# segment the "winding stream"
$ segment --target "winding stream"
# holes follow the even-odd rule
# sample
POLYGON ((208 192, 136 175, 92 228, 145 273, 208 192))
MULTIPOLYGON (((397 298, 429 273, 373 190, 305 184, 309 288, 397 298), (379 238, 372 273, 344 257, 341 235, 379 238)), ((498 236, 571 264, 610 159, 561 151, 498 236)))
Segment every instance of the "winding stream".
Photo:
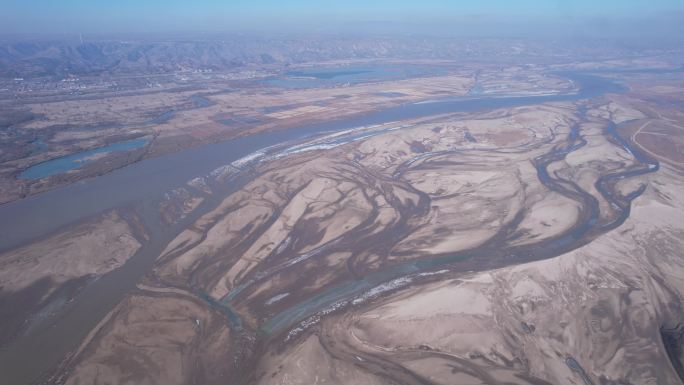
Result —
POLYGON ((644 185, 626 196, 620 196, 614 189, 614 182, 621 179, 656 172, 659 168, 659 163, 631 145, 620 137, 614 124, 610 124, 605 133, 616 143, 635 157, 636 165, 624 171, 618 171, 602 175, 598 179, 595 186, 617 213, 616 218, 607 223, 599 223, 599 204, 596 198, 576 185, 571 189, 565 185, 569 182, 551 177, 546 169, 549 165, 564 158, 568 154, 584 146, 587 142, 580 135, 578 126, 574 126, 568 135, 565 146, 554 147, 550 152, 534 159, 534 165, 537 170, 539 179, 546 187, 582 204, 584 209, 579 221, 566 234, 526 246, 507 246, 508 230, 516 225, 515 221, 502 229, 499 233, 481 247, 463 252, 402 263, 328 289, 272 317, 262 325, 261 329, 268 334, 277 334, 326 308, 340 308, 350 304, 350 300, 383 283, 415 274, 448 266, 456 266, 460 263, 470 262, 475 259, 487 259, 483 264, 468 264, 467 271, 487 270, 500 267, 558 256, 588 243, 600 235, 621 225, 629 216, 631 204, 645 189, 644 185))
MULTIPOLYGON (((124 297, 149 270, 168 242, 200 216, 214 208, 226 194, 242 185, 246 180, 236 180, 209 198, 193 213, 174 227, 162 229, 153 203, 168 191, 199 175, 205 175, 213 170, 265 147, 318 134, 451 112, 466 112, 560 101, 569 101, 597 97, 608 92, 620 92, 621 87, 604 79, 584 74, 563 74, 580 86, 579 93, 572 94, 525 97, 470 98, 406 105, 340 121, 298 127, 290 130, 244 137, 143 161, 99 177, 0 206, 0 250, 11 248, 50 233, 68 224, 109 209, 134 203, 146 208, 149 217, 144 219, 152 232, 152 239, 125 265, 88 286, 58 317, 46 321, 44 326, 0 349, 0 372, 14 384, 28 384, 35 380, 39 374, 53 367, 70 351, 74 349, 85 336, 120 299, 124 297)), ((333 287, 274 316, 262 325, 262 330, 269 334, 276 334, 319 311, 340 301, 348 300, 384 282, 444 266, 487 256, 486 268, 555 256, 588 242, 587 234, 598 234, 618 225, 627 218, 631 201, 639 195, 639 191, 626 197, 617 196, 613 188, 615 180, 658 170, 658 164, 635 149, 619 137, 613 125, 608 131, 616 143, 634 155, 639 164, 631 169, 602 176, 596 185, 604 197, 615 204, 620 215, 610 224, 598 224, 598 205, 595 198, 548 175, 545 167, 585 144, 576 128, 572 130, 564 145, 535 160, 540 179, 547 187, 575 199, 580 199, 589 212, 569 234, 533 247, 505 247, 505 232, 477 250, 406 263, 333 287)))

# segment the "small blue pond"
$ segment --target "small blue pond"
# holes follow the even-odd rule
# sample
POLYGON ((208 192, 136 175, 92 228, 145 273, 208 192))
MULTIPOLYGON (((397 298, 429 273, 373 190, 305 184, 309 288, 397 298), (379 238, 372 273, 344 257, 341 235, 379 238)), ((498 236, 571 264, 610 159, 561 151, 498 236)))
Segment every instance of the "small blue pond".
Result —
POLYGON ((345 84, 354 84, 377 81, 395 80, 446 73, 445 70, 435 67, 415 65, 352 65, 348 66, 328 67, 318 67, 305 70, 293 71, 287 72, 280 76, 273 78, 266 79, 265 82, 271 85, 286 88, 303 88, 333 86, 345 84))
POLYGON ((102 153, 117 152, 132 150, 143 147, 150 141, 148 139, 142 138, 133 140, 119 142, 91 150, 85 151, 70 155, 50 160, 33 166, 22 172, 19 176, 22 179, 38 179, 64 173, 72 170, 81 168, 90 162, 89 158, 102 153))

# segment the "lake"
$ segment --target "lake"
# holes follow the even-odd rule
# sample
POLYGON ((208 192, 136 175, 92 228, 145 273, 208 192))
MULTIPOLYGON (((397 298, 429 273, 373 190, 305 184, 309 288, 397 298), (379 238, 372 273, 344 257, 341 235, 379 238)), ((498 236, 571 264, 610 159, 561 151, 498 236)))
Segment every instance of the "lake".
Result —
POLYGON ((18 177, 22 179, 34 180, 64 173, 81 168, 93 161, 99 156, 109 153, 116 152, 128 151, 144 147, 150 140, 142 138, 114 143, 109 145, 49 160, 35 165, 23 171, 18 177))
POLYGON ((446 70, 442 68, 431 66, 409 65, 347 65, 349 66, 319 67, 289 71, 280 76, 264 80, 268 84, 289 89, 338 86, 349 84, 355 84, 379 81, 398 80, 410 78, 441 75, 446 74, 446 70))

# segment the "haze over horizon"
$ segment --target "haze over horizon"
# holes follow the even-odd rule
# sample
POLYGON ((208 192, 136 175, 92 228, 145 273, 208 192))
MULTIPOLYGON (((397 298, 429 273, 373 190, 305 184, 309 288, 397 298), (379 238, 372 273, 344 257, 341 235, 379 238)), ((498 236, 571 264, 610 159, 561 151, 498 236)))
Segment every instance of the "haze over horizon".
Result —
POLYGON ((94 34, 194 32, 280 32, 335 33, 342 32, 404 34, 420 33, 451 36, 527 37, 534 36, 678 39, 684 32, 684 4, 676 0, 642 1, 604 1, 598 2, 583 0, 573 2, 532 0, 516 1, 488 0, 475 3, 438 0, 398 0, 352 1, 326 3, 304 0, 282 2, 270 0, 220 2, 215 0, 185 2, 176 0, 166 1, 141 1, 126 0, 115 2, 72 0, 56 2, 44 0, 31 1, 8 0, 0 17, 0 34, 94 34))
POLYGON ((612 385, 643 384, 684 385, 684 0, 0 0, 0 385, 361 385, 612 385))

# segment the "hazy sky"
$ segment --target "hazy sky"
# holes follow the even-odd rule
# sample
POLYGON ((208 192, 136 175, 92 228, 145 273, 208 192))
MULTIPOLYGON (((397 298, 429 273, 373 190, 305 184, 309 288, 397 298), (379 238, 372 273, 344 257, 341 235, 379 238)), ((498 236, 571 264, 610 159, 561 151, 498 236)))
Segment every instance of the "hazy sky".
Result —
POLYGON ((530 33, 546 30, 580 33, 590 30, 600 33, 670 33, 684 23, 684 0, 470 0, 347 0, 343 1, 321 0, 186 0, 0 0, 0 33, 80 33, 195 31, 220 31, 289 30, 298 32, 343 31, 352 31, 356 28, 374 30, 378 32, 421 32, 493 34, 530 33))

